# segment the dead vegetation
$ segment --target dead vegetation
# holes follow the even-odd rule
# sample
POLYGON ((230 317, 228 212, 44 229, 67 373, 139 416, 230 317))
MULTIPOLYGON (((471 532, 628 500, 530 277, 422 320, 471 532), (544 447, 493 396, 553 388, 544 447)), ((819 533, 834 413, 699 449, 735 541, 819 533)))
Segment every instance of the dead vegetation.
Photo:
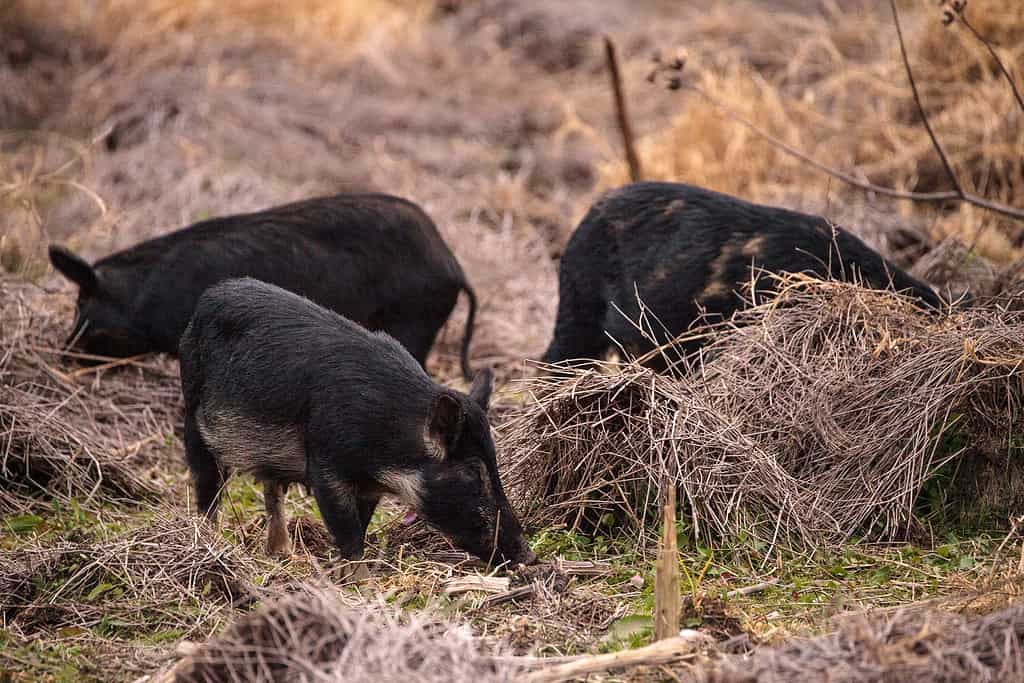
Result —
POLYGON ((795 639, 782 647, 757 650, 750 656, 727 658, 694 671, 692 677, 682 679, 703 683, 772 683, 796 680, 853 683, 868 682, 988 682, 1020 680, 1024 675, 1024 605, 1017 604, 989 615, 969 617, 939 611, 913 610, 900 611, 888 619, 857 618, 846 620, 835 633, 812 639, 795 639))
MULTIPOLYGON (((217 535, 197 519, 184 517, 178 511, 158 510, 144 526, 99 539, 61 542, 55 545, 27 544, 14 551, 0 550, 0 615, 8 648, 42 639, 63 638, 100 647, 105 656, 95 658, 88 666, 90 675, 103 680, 143 671, 164 656, 159 648, 143 646, 171 642, 187 636, 204 638, 232 615, 233 608, 249 605, 259 596, 252 582, 256 571, 252 559, 217 535)), ((13 661, 0 659, 6 669, 13 661)))
POLYGON ((50 311, 43 302, 44 291, 7 275, 0 275, 0 315, 2 351, 0 358, 0 512, 8 515, 29 507, 31 497, 68 502, 72 498, 84 504, 114 503, 136 505, 158 500, 163 490, 159 481, 142 474, 151 470, 143 465, 160 450, 169 448, 178 416, 180 393, 176 383, 176 371, 168 361, 117 363, 113 369, 107 366, 68 368, 63 362, 61 347, 72 316, 70 311, 50 311))
POLYGON ((423 617, 408 617, 385 605, 346 605, 332 589, 306 585, 289 595, 276 599, 230 625, 223 633, 197 648, 160 681, 199 681, 205 683, 334 680, 359 682, 450 681, 509 681, 519 670, 512 661, 499 663, 493 658, 503 651, 477 639, 464 627, 423 617))
MULTIPOLYGON (((972 308, 945 316, 926 314, 900 295, 791 275, 780 281, 780 296, 749 308, 729 324, 693 332, 710 337, 702 357, 678 361, 690 368, 682 377, 660 376, 633 363, 534 379, 522 386, 533 400, 505 426, 503 445, 511 455, 511 486, 536 524, 566 523, 594 530, 610 512, 629 534, 649 534, 658 517, 651 510, 660 498, 662 476, 675 483, 695 533, 710 540, 756 537, 761 543, 808 545, 849 540, 853 535, 884 539, 907 538, 916 525, 915 505, 925 484, 950 462, 982 457, 1012 468, 1021 451, 1017 435, 1024 389, 1024 322, 1019 315, 996 309, 972 308)), ((1002 502, 1000 514, 1010 515, 1014 499, 1002 502)))

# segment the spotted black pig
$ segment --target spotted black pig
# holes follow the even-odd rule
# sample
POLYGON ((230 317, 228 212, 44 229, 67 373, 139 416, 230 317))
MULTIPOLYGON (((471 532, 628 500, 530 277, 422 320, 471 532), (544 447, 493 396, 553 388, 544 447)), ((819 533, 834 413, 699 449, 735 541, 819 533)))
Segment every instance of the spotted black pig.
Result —
MULTIPOLYGON (((612 346, 612 338, 631 354, 640 355, 655 347, 630 321, 639 319, 638 297, 666 329, 655 331, 661 344, 683 333, 704 315, 704 320, 726 319, 745 303, 737 291, 749 288, 753 274, 758 292, 772 289, 771 279, 753 271, 752 267, 770 272, 805 272, 824 277, 853 278, 875 288, 893 287, 914 297, 927 307, 940 308, 943 303, 930 287, 885 259, 852 234, 817 216, 751 203, 724 194, 689 185, 659 182, 642 182, 624 186, 603 196, 589 210, 567 244, 560 263, 558 307, 554 335, 542 359, 550 364, 573 359, 600 359, 612 346)), ((700 345, 700 339, 683 346, 688 351, 700 345)), ((650 365, 663 367, 662 359, 654 358, 650 365)))

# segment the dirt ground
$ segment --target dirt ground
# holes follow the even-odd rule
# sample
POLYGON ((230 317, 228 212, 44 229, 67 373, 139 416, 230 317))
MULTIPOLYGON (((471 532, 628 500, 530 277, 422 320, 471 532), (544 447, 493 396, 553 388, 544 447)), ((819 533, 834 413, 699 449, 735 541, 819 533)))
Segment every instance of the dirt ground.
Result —
MULTIPOLYGON (((149 484, 124 484, 160 503, 158 511, 121 508, 72 491, 57 508, 28 502, 5 508, 4 568, 34 584, 31 619, 4 608, 0 680, 132 679, 172 660, 178 640, 202 641, 235 616, 235 591, 212 607, 178 604, 166 627, 154 616, 122 625, 64 604, 52 585, 77 577, 74 557, 109 551, 108 568, 153 538, 139 536, 149 514, 170 515, 168 537, 187 546, 187 481, 181 455, 175 368, 162 358, 125 369, 53 378, 59 359, 38 349, 58 345, 73 306, 73 289, 45 267, 45 244, 61 241, 92 259, 201 219, 346 190, 376 190, 408 197, 432 215, 481 300, 470 362, 497 367, 503 388, 498 412, 515 411, 527 399, 516 383, 549 342, 557 300, 557 260, 576 223, 598 194, 627 180, 600 36, 612 36, 620 53, 629 107, 647 177, 685 181, 825 215, 909 268, 951 235, 970 244, 982 271, 991 272, 1021 256, 1022 225, 974 209, 890 201, 846 187, 777 152, 693 93, 647 82, 653 58, 685 54, 686 76, 776 136, 826 161, 901 189, 930 192, 945 182, 912 106, 886 4, 859 0, 559 2, 496 0, 305 0, 287 5, 258 0, 229 3, 17 0, 0 9, 0 241, 6 341, 42 361, 26 371, 13 351, 0 378, 10 399, 18 378, 43 376, 99 402, 73 414, 110 428, 87 447, 121 453, 149 484)), ((425 532, 382 519, 379 535, 383 567, 358 591, 413 609, 429 606, 472 622, 478 636, 507 641, 517 653, 574 654, 635 644, 650 616, 651 563, 614 545, 553 529, 534 537, 538 551, 596 565, 573 574, 568 592, 549 587, 523 603, 484 604, 485 597, 439 599, 445 580, 480 569, 446 560, 452 552, 425 532)), ((929 598, 953 597, 986 577, 1006 577, 1006 561, 1021 548, 1005 527, 914 550, 855 546, 836 556, 793 558, 788 588, 730 602, 727 618, 706 617, 763 642, 824 629, 834 613, 855 608, 891 608, 929 598)), ((964 182, 984 196, 1021 205, 1024 112, 1014 112, 1011 96, 997 72, 972 67, 986 57, 960 35, 944 28, 934 2, 901 1, 911 49, 926 78, 925 95, 964 182)), ((240 516, 210 542, 226 559, 218 574, 275 589, 319 574, 330 553, 309 501, 292 501, 310 552, 284 564, 259 558, 259 499, 250 483, 230 491, 240 516)), ((773 567, 694 545, 684 559, 709 592, 758 583, 773 567)), ((978 1, 976 25, 994 33, 1009 64, 1024 64, 1023 12, 978 1)), ((461 302, 430 358, 431 374, 454 385, 466 306, 461 302)), ((20 426, 5 414, 6 464, 20 426)), ((0 594, 9 601, 29 584, 7 582, 0 594)), ((98 578, 83 592, 85 604, 102 597, 98 578)), ((935 286, 956 286, 956 277, 936 277, 935 286)), ((154 594, 146 609, 169 610, 154 594)))

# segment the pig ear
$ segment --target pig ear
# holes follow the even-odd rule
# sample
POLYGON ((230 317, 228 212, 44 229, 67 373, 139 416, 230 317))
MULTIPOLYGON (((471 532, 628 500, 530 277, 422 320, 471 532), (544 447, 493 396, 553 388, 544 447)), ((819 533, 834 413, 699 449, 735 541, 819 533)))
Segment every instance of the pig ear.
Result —
POLYGON ((95 288, 98 282, 95 272, 90 264, 69 250, 58 245, 51 245, 48 250, 49 258, 53 266, 63 275, 84 290, 90 290, 95 288))
POLYGON ((456 448, 463 429, 465 418, 465 412, 458 398, 448 393, 442 393, 434 403, 429 420, 428 429, 431 438, 437 440, 441 448, 435 450, 443 450, 442 457, 450 455, 456 448))
POLYGON ((493 390, 494 382, 493 371, 488 367, 477 372, 469 392, 470 398, 480 406, 482 410, 486 413, 489 407, 489 401, 493 390))

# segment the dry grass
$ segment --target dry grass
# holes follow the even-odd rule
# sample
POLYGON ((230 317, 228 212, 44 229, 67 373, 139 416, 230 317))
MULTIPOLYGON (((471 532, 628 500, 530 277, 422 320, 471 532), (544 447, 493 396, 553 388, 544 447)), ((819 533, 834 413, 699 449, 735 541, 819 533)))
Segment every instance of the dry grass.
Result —
POLYGON ((837 632, 813 639, 796 639, 778 648, 757 650, 750 656, 727 658, 682 678, 702 683, 772 683, 796 680, 812 682, 825 681, 832 683, 933 682, 952 683, 1014 681, 1024 679, 1024 605, 1017 604, 987 616, 967 617, 938 611, 904 610, 887 619, 873 619, 863 616, 845 620, 837 632))
POLYGON ((176 381, 176 372, 167 361, 133 362, 109 369, 68 366, 60 347, 73 318, 71 310, 50 310, 44 290, 8 276, 0 276, 0 412, 0 511, 10 513, 24 508, 32 497, 64 501, 74 498, 83 503, 121 502, 135 505, 156 500, 164 490, 159 481, 148 476, 153 459, 168 446, 179 418, 180 391, 176 381))
POLYGON ((803 546, 845 540, 856 534, 887 539, 906 538, 915 525, 915 503, 926 482, 950 460, 961 456, 1006 462, 1020 451, 1019 428, 1024 387, 1024 319, 1000 309, 971 309, 945 317, 927 315, 896 294, 793 276, 781 281, 781 296, 747 310, 733 323, 707 331, 710 343, 687 377, 659 376, 634 364, 606 366, 606 371, 582 370, 531 380, 524 387, 534 401, 505 427, 503 446, 512 454, 511 485, 531 520, 541 523, 598 524, 603 513, 614 513, 631 533, 651 531, 663 474, 675 481, 696 534, 712 539, 757 537, 762 543, 792 542, 803 546))
POLYGON ((345 604, 333 589, 302 585, 296 593, 274 600, 228 627, 223 633, 200 647, 176 673, 176 680, 201 681, 205 683, 282 681, 342 680, 355 682, 454 681, 507 681, 518 672, 515 664, 492 659, 503 649, 485 645, 463 627, 422 616, 407 618, 385 605, 369 605, 356 608, 345 604))
POLYGON ((0 615, 4 624, 5 654, 0 654, 0 669, 17 671, 30 663, 18 659, 24 645, 54 639, 101 652, 88 664, 91 675, 106 681, 142 670, 166 654, 156 646, 188 636, 204 638, 231 616, 235 607, 248 605, 258 597, 252 582, 256 570, 252 559, 217 535, 199 519, 184 517, 178 511, 158 510, 143 526, 92 541, 23 544, 16 550, 0 550, 0 615))
POLYGON ((22 17, 35 15, 53 17, 65 30, 90 34, 98 45, 110 49, 132 49, 147 48, 157 41, 204 35, 207 39, 220 40, 242 33, 268 40, 285 40, 309 56, 326 51, 356 53, 363 46, 386 35, 390 38, 410 37, 431 10, 432 4, 425 0, 303 0, 284 4, 266 0, 241 0, 227 4, 202 0, 149 0, 142 4, 116 0, 65 3, 58 0, 19 0, 9 11, 12 16, 22 17))
MULTIPOLYGON (((890 187, 924 192, 949 189, 948 180, 914 109, 890 15, 885 6, 834 5, 823 15, 773 15, 773 9, 744 3, 742 10, 723 2, 701 16, 689 35, 677 37, 689 57, 684 77, 768 133, 825 163, 890 187), (735 26, 735 12, 745 13, 749 36, 735 26), (772 32, 759 30, 764 24, 776 27, 772 32)), ((1024 127, 1024 115, 986 49, 959 26, 942 27, 940 9, 915 2, 907 46, 928 113, 966 189, 1014 205, 1024 204, 1024 127)), ((678 98, 680 113, 671 126, 640 141, 640 154, 648 177, 688 182, 753 199, 801 205, 817 212, 835 212, 834 199, 858 193, 777 149, 700 97, 678 98)), ((900 206, 904 219, 925 225, 936 240, 954 233, 970 244, 980 232, 979 253, 1000 263, 1019 256, 1020 225, 966 206, 937 215, 930 206, 900 206)), ((1024 10, 1013 3, 988 0, 970 3, 966 13, 978 30, 994 42, 1005 64, 1011 68, 1024 62, 1024 10)), ((616 161, 604 168, 604 185, 615 186, 626 180, 625 164, 616 161)))

